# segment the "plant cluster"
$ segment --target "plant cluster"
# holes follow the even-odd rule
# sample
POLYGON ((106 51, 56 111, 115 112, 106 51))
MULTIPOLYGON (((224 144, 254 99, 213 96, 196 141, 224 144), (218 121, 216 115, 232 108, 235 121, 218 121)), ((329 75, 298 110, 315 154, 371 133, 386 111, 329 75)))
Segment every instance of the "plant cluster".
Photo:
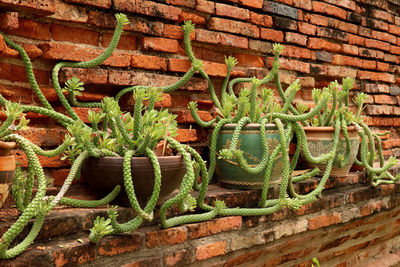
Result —
POLYGON ((29 164, 27 177, 17 171, 12 191, 17 207, 21 214, 17 220, 0 239, 0 259, 12 258, 26 249, 37 236, 46 214, 58 204, 71 205, 81 207, 94 207, 107 204, 119 194, 121 189, 118 185, 103 199, 92 201, 77 200, 64 197, 72 181, 79 174, 83 161, 89 157, 118 156, 123 157, 124 186, 131 205, 138 215, 124 224, 117 223, 118 214, 115 207, 108 209, 108 219, 96 218, 90 236, 91 242, 97 242, 105 235, 132 231, 141 225, 144 220, 152 220, 153 212, 159 196, 161 181, 160 167, 154 149, 160 142, 180 154, 186 164, 186 172, 177 194, 163 203, 160 209, 161 226, 166 227, 187 223, 209 220, 216 216, 227 216, 238 215, 247 216, 269 214, 285 207, 296 209, 315 200, 320 195, 329 176, 337 150, 340 132, 346 137, 347 149, 343 159, 348 160, 349 151, 347 126, 351 124, 357 128, 361 137, 361 164, 365 166, 373 185, 396 182, 398 178, 391 175, 387 170, 396 162, 392 158, 384 167, 379 138, 359 119, 365 97, 361 94, 355 99, 360 108, 355 116, 348 110, 349 91, 353 83, 352 79, 344 79, 342 85, 334 83, 324 90, 314 90, 315 107, 309 110, 300 105, 293 106, 292 102, 300 87, 298 79, 284 91, 279 78, 279 57, 284 47, 278 44, 273 46, 274 59, 271 71, 263 78, 238 78, 230 80, 230 73, 237 61, 232 57, 226 58, 227 74, 222 85, 220 99, 216 93, 211 80, 203 69, 201 61, 194 56, 189 37, 195 26, 189 21, 183 25, 185 50, 192 66, 178 82, 164 87, 134 86, 123 89, 113 98, 106 97, 100 102, 79 102, 76 98, 84 89, 84 84, 75 77, 67 81, 62 89, 57 75, 63 67, 90 68, 103 63, 117 46, 123 27, 128 21, 126 16, 118 13, 116 29, 109 46, 99 57, 86 62, 58 62, 52 72, 53 85, 60 101, 67 111, 68 116, 56 112, 41 92, 33 74, 31 61, 22 48, 3 35, 6 44, 18 51, 24 63, 29 81, 42 106, 20 105, 11 103, 0 95, 0 104, 6 107, 7 120, 0 126, 0 139, 18 143, 27 156, 29 164), (211 140, 209 167, 193 148, 181 144, 174 139, 177 129, 176 117, 165 110, 154 109, 155 103, 160 100, 161 94, 171 92, 183 86, 196 72, 208 81, 210 95, 214 102, 218 114, 213 120, 206 122, 201 120, 197 113, 197 106, 194 101, 189 104, 190 113, 200 126, 213 128, 211 140), (265 173, 259 208, 232 208, 217 200, 213 205, 206 204, 205 199, 209 182, 214 174, 216 163, 216 141, 222 126, 229 123, 237 123, 229 148, 218 151, 221 157, 235 161, 245 171, 251 174, 265 173), (22 112, 33 112, 45 115, 56 120, 68 130, 63 143, 53 150, 45 151, 12 131, 26 127, 27 121, 22 112), (141 207, 136 197, 131 175, 131 156, 148 156, 153 166, 155 177, 153 192, 145 207, 141 207), (52 157, 63 153, 72 163, 70 173, 56 196, 46 196, 46 182, 37 155, 52 157), (241 130, 248 122, 261 124, 260 130, 263 153, 260 163, 253 167, 247 163, 242 150, 238 148, 238 141, 241 130), (332 125, 334 130, 332 151, 317 157, 312 157, 307 143, 303 126, 308 125, 332 125), (301 150, 309 162, 328 164, 317 187, 304 196, 294 191, 294 183, 309 179, 320 172, 318 167, 299 176, 292 176, 301 150), (282 158, 283 165, 278 199, 268 199, 269 179, 278 155, 282 158), (265 126, 274 123, 281 139, 275 148, 270 149, 265 138, 265 126), (118 104, 119 98, 128 93, 132 93, 135 101, 133 114, 122 112, 118 104), (183 211, 193 211, 195 207, 206 212, 166 218, 167 211, 176 204, 183 211), (90 111, 88 117, 90 125, 85 124, 73 110, 72 106, 94 108, 100 108, 99 112, 90 111), (22 242, 12 248, 8 247, 33 217, 35 221, 30 232, 22 242), (282 103, 275 101, 272 90, 264 87, 274 80, 282 103), (297 140, 297 147, 293 158, 289 159, 288 148, 295 135, 297 140), (372 167, 376 154, 375 141, 378 145, 378 153, 382 165, 379 169, 372 167), (251 88, 235 93, 235 84, 249 84, 251 88), (38 182, 38 190, 35 196, 31 199, 35 178, 38 182), (195 199, 190 194, 192 188, 199 191, 195 199))

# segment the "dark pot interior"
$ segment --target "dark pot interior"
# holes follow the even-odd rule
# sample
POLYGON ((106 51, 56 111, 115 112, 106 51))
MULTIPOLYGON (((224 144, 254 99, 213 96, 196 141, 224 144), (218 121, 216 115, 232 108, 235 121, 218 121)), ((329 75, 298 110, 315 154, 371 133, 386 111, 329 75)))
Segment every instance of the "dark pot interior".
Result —
MULTIPOLYGON (((114 203, 123 206, 130 206, 129 200, 123 186, 123 157, 104 157, 102 158, 89 158, 84 161, 81 172, 82 178, 86 180, 99 197, 102 197, 109 193, 119 183, 123 188, 114 203)), ((132 171, 132 179, 136 196, 142 207, 144 206, 151 195, 154 187, 154 175, 153 166, 147 157, 133 157, 131 161, 132 171)), ((158 157, 162 175, 161 188, 158 204, 160 203, 171 193, 178 188, 186 171, 186 167, 182 157, 180 156, 170 156, 158 157)))

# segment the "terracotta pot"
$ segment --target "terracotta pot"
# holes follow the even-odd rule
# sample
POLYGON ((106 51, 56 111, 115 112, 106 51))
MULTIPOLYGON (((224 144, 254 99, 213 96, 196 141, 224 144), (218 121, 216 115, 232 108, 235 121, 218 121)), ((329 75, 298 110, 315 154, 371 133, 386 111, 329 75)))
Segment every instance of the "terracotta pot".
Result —
POLYGON ((6 200, 9 195, 14 178, 16 165, 15 155, 9 155, 11 150, 16 147, 16 142, 6 142, 0 141, 0 208, 2 207, 6 200))
MULTIPOLYGON (((312 156, 317 157, 323 154, 330 152, 332 148, 334 129, 333 127, 304 127, 309 148, 312 156)), ((338 153, 345 155, 346 149, 346 142, 342 132, 340 135, 340 138, 337 152, 334 160, 332 169, 330 175, 332 177, 343 177, 347 176, 351 167, 354 162, 358 152, 359 142, 359 136, 357 132, 354 127, 347 127, 350 141, 351 148, 350 151, 350 159, 348 163, 341 168, 339 168, 338 161, 337 157, 338 153)), ((319 167, 321 176, 325 172, 326 164, 314 164, 307 162, 307 161, 302 153, 302 160, 308 168, 319 167)))
MULTIPOLYGON (((235 161, 220 159, 217 158, 215 173, 218 180, 224 187, 240 189, 261 189, 264 183, 264 171, 257 175, 251 175, 242 170, 235 161)), ((242 130, 239 139, 238 146, 244 153, 244 157, 248 164, 255 166, 260 163, 263 153, 260 132, 260 124, 247 124, 242 130)), ((216 147, 217 153, 222 149, 229 148, 232 137, 237 124, 227 124, 222 127, 218 137, 216 147)), ((270 154, 280 141, 280 137, 277 128, 273 123, 266 126, 266 134, 270 154)), ((283 165, 282 166, 281 154, 279 153, 274 166, 270 179, 270 185, 275 184, 280 182, 280 176, 283 165)))
MULTIPOLYGON (((81 171, 82 178, 84 178, 98 195, 99 197, 103 197, 111 191, 118 184, 123 187, 123 157, 104 157, 102 158, 89 158, 84 161, 81 171)), ((161 188, 158 203, 160 203, 181 184, 182 179, 186 172, 186 167, 182 157, 180 156, 166 156, 158 157, 162 175, 161 188)), ((132 171, 132 178, 136 196, 141 205, 144 205, 153 192, 154 184, 154 177, 153 166, 147 157, 133 157, 131 161, 132 171)), ((114 202, 121 206, 130 206, 129 200, 126 194, 125 190, 121 190, 120 194, 114 202)))

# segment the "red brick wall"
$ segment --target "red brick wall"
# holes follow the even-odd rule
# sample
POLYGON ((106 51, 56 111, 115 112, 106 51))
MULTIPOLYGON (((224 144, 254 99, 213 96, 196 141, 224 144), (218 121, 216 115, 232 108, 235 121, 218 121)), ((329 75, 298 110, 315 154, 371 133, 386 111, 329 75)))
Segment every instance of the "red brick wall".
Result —
MULTIPOLYGON (((86 92, 79 99, 83 101, 99 100, 106 95, 113 95, 123 87, 139 84, 163 85, 172 83, 188 69, 189 65, 184 53, 180 26, 184 20, 191 20, 196 23, 196 30, 192 37, 195 55, 203 60, 207 72, 218 86, 225 74, 224 55, 232 55, 238 58, 239 63, 233 72, 233 76, 263 76, 271 63, 272 57, 270 50, 273 42, 280 42, 286 45, 281 61, 282 82, 287 85, 299 77, 303 88, 297 98, 309 102, 311 89, 315 87, 323 87, 333 80, 349 76, 357 79, 357 89, 370 94, 365 120, 370 126, 383 128, 400 127, 399 85, 400 81, 398 65, 400 61, 400 6, 393 1, 347 0, 343 1, 241 0, 210 1, 204 0, 161 0, 155 1, 133 0, 63 0, 20 1, 19 5, 10 0, 0 0, 0 29, 17 42, 22 43, 33 60, 38 81, 47 98, 55 105, 59 105, 51 84, 50 73, 55 63, 60 60, 82 61, 92 59, 107 47, 115 22, 114 13, 123 12, 129 16, 131 24, 125 27, 125 31, 117 50, 102 66, 93 70, 65 68, 61 73, 61 83, 74 75, 86 82, 86 92)), ((178 120, 182 128, 179 137, 180 141, 204 144, 206 132, 195 125, 189 130, 193 120, 186 108, 189 101, 199 100, 203 119, 210 118, 212 108, 205 81, 197 77, 183 88, 166 96, 163 105, 179 115, 178 120)), ((8 98, 25 103, 36 103, 37 99, 32 96, 22 65, 13 49, 7 48, 0 39, 0 92, 8 98)), ((44 146, 53 146, 60 142, 58 135, 64 131, 40 116, 31 115, 32 123, 28 137, 44 146)), ((400 139, 395 131, 390 139, 383 141, 385 155, 400 155, 400 139)), ((64 163, 54 160, 43 159, 42 164, 47 167, 60 168, 65 167, 64 163)), ((77 109, 78 113, 84 116, 88 110, 77 109)), ((128 109, 132 103, 128 99, 125 104, 128 109)))

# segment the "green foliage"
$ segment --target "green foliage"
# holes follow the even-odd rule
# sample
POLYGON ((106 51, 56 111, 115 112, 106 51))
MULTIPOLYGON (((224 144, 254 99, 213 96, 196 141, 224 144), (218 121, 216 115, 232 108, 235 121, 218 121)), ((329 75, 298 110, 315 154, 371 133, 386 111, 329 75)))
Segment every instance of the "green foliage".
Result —
POLYGON ((101 239, 104 236, 109 234, 113 232, 113 229, 111 223, 111 219, 106 219, 102 217, 98 216, 97 216, 94 222, 94 224, 90 231, 89 239, 91 243, 98 243, 101 239))

